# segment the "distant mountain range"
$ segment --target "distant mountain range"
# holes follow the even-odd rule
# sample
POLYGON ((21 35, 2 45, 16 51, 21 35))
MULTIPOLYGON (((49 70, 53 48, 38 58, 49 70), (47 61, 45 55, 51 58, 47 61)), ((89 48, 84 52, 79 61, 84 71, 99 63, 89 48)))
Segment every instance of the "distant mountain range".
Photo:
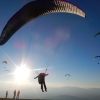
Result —
POLYGON ((56 96, 51 99, 54 100, 92 100, 90 99, 84 98, 80 98, 75 96, 63 95, 58 95, 60 96, 56 96))
MULTIPOLYGON (((20 90, 21 91, 20 98, 31 99, 48 99, 63 100, 100 100, 100 88, 89 88, 89 89, 74 87, 68 87, 66 86, 67 87, 62 87, 56 88, 48 87, 48 91, 46 92, 42 92, 40 88, 41 87, 36 88, 32 89, 34 88, 30 88, 27 86, 22 86, 20 90)), ((8 89, 9 96, 8 94, 9 99, 10 98, 13 97, 13 91, 10 90, 10 91, 8 89), (9 93, 9 92, 11 91, 11 93, 9 93)), ((5 95, 6 94, 1 92, 3 91, 0 91, 0 97, 4 97, 5 95)))

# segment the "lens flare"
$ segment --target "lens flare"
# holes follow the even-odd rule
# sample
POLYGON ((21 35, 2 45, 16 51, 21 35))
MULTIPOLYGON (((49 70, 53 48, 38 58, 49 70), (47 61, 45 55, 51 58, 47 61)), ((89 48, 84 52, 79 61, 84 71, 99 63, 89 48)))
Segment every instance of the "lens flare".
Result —
POLYGON ((22 66, 20 67, 19 67, 16 69, 14 74, 17 81, 20 82, 27 79, 29 76, 30 72, 28 68, 23 66, 22 66))

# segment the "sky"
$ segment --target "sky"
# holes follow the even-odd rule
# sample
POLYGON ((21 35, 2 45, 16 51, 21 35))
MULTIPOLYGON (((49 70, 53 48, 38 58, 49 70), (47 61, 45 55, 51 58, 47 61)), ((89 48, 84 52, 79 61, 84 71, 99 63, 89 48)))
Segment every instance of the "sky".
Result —
MULTIPOLYGON (((76 5, 82 9, 86 14, 86 18, 84 18, 74 14, 64 13, 58 13, 48 14, 37 18, 26 24, 22 27, 11 37, 9 41, 0 47, 0 67, 0 83, 2 87, 1 88, 2 91, 20 89, 23 85, 24 84, 27 88, 31 88, 32 87, 34 93, 34 88, 40 88, 40 84, 39 86, 37 79, 33 78, 37 76, 37 70, 39 72, 38 73, 45 72, 46 67, 47 69, 47 73, 49 73, 49 75, 45 78, 48 89, 48 91, 51 86, 51 88, 69 86, 73 87, 88 88, 100 88, 100 78, 99 80, 100 72, 100 59, 98 58, 94 61, 94 57, 100 55, 100 45, 99 47, 100 36, 97 36, 94 40, 94 35, 98 32, 100 31, 100 26, 99 28, 100 20, 99 21, 100 13, 100 5, 99 7, 100 1, 98 0, 91 0, 91 2, 86 0, 66 0, 76 5), (16 70, 16 68, 22 66, 20 65, 25 65, 29 70, 29 76, 21 81, 17 79, 14 73, 16 70), (8 63, 6 64, 2 63, 3 61, 7 61, 8 63), (72 75, 69 77, 64 75, 69 74, 72 75), (9 70, 10 72, 6 71, 4 70, 9 70)), ((0 31, 1 33, 3 29, 7 22, 19 9, 32 0, 1 0, 0 3, 0 31)), ((25 76, 26 74, 24 73, 20 73, 24 75, 19 75, 21 76, 25 76)))

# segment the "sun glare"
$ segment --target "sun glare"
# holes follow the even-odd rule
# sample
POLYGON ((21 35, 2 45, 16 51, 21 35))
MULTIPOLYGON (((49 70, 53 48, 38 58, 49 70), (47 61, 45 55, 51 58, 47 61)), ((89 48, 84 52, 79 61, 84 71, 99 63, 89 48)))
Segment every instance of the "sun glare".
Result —
POLYGON ((19 67, 16 68, 18 69, 16 69, 14 74, 15 74, 16 81, 19 82, 20 82, 27 79, 28 78, 30 73, 28 72, 30 72, 28 68, 23 66, 19 67))

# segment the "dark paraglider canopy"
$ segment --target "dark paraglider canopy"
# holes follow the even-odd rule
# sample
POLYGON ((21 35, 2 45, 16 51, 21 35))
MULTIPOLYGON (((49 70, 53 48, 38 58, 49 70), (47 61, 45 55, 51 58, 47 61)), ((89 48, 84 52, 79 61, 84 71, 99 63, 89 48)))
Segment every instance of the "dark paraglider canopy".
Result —
MULTIPOLYGON (((95 56, 94 59, 95 60, 98 58, 100 58, 100 56, 95 56)), ((99 63, 98 62, 98 64, 99 64, 99 63)))
POLYGON ((67 81, 69 76, 70 78, 70 74, 66 74, 65 76, 67 77, 67 81))
POLYGON ((16 31, 17 31, 24 25, 30 21, 42 15, 54 13, 61 12, 66 13, 70 13, 78 15, 84 18, 85 18, 85 14, 81 9, 74 5, 70 3, 65 0, 36 0, 28 3, 24 6, 17 12, 11 17, 3 29, 3 30, 0 37, 0 45, 2 45, 6 43, 12 36, 16 31))
POLYGON ((65 76, 68 76, 66 75, 70 76, 70 74, 66 74, 65 76))
POLYGON ((95 55, 94 60, 96 60, 96 58, 100 57, 100 56, 96 56, 95 55))
POLYGON ((95 39, 96 36, 100 35, 100 32, 99 32, 95 34, 94 37, 95 39))
POLYGON ((7 61, 6 61, 1 62, 7 64, 7 61))

